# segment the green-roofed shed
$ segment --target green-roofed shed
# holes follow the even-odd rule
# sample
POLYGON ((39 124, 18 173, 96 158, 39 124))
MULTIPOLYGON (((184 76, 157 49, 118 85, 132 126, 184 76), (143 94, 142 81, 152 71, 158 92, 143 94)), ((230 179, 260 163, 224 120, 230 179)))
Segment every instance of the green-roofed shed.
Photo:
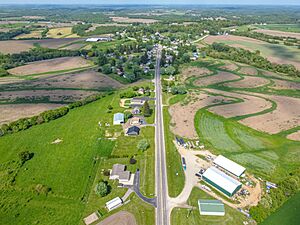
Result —
POLYGON ((200 215, 207 215, 220 216, 224 216, 225 214, 224 204, 221 201, 217 200, 200 200, 202 199, 198 200, 198 204, 200 213, 200 215))

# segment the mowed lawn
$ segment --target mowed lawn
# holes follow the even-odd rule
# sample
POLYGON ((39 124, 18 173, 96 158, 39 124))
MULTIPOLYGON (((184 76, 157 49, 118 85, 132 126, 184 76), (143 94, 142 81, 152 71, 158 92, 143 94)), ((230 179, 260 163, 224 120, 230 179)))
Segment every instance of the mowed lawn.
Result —
POLYGON ((203 109, 198 111, 195 117, 195 123, 196 129, 201 141, 205 143, 205 146, 216 154, 222 154, 243 165, 250 171, 260 176, 276 181, 280 180, 284 176, 290 171, 299 167, 300 163, 299 146, 299 142, 287 140, 287 139, 278 135, 269 135, 252 129, 239 123, 233 119, 227 119, 209 112, 207 110, 203 109))
POLYGON ((299 192, 291 198, 281 207, 274 213, 265 220, 261 225, 298 225, 300 220, 300 213, 299 215, 300 207, 300 192, 299 192))
POLYGON ((229 206, 225 205, 225 216, 206 216, 200 215, 198 207, 198 199, 215 199, 200 189, 196 187, 194 187, 188 200, 188 204, 196 208, 192 210, 188 209, 178 208, 173 209, 171 216, 171 225, 184 225, 182 224, 190 225, 200 225, 198 224, 205 225, 238 225, 242 224, 247 219, 244 215, 235 209, 229 207, 229 206))
POLYGON ((36 126, 25 131, 10 135, 5 136, 0 138, 0 164, 1 162, 0 173, 1 182, 0 189, 0 212, 1 224, 63 224, 77 224, 81 218, 90 189, 94 177, 96 161, 96 157, 109 156, 114 146, 113 142, 105 140, 96 140, 102 136, 97 124, 100 117, 104 115, 108 105, 114 99, 112 95, 90 104, 73 110, 66 116, 46 124, 36 126), (27 150, 34 153, 34 157, 25 163, 17 173, 15 181, 15 185, 5 185, 6 174, 11 170, 4 167, 4 163, 11 162, 18 159, 18 153, 27 150), (32 190, 37 184, 41 184, 51 188, 52 192, 48 196, 35 194, 32 190), (57 138, 64 140, 58 144, 50 144, 57 138))

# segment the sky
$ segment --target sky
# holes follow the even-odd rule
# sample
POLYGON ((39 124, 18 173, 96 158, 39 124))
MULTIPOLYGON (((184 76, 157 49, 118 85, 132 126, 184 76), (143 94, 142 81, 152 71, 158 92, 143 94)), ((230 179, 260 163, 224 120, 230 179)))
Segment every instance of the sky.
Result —
POLYGON ((255 5, 300 5, 300 0, 109 0, 111 1, 103 0, 0 0, 0 4, 222 4, 226 4, 255 5))

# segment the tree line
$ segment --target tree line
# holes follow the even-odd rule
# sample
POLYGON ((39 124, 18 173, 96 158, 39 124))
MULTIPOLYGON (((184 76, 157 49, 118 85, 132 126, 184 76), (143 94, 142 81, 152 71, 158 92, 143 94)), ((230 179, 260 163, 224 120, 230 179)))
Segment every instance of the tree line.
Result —
POLYGON ((300 173, 299 169, 289 174, 289 176, 280 182, 278 183, 278 187, 275 189, 271 189, 270 192, 265 195, 258 204, 258 205, 250 208, 250 215, 251 215, 253 219, 255 219, 257 223, 261 223, 262 222, 270 215, 283 205, 287 200, 293 196, 299 191, 300 185, 300 173))
POLYGON ((300 77, 300 71, 295 68, 295 66, 287 64, 280 64, 272 63, 268 60, 265 58, 261 56, 259 51, 253 52, 244 49, 231 47, 222 43, 213 43, 212 45, 202 48, 206 55, 215 58, 230 60, 254 66, 258 68, 289 75, 289 76, 300 77))

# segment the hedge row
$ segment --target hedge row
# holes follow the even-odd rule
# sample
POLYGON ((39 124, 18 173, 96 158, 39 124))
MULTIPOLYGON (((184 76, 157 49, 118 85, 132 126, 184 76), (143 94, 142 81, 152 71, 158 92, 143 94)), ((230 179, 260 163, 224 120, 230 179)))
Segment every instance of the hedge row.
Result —
MULTIPOLYGON (((68 113, 70 109, 76 108, 87 104, 100 99, 106 96, 105 94, 96 94, 98 95, 93 95, 86 98, 82 100, 75 102, 63 107, 43 112, 39 115, 28 118, 23 118, 16 121, 14 121, 8 124, 3 124, 0 128, 0 136, 2 136, 8 134, 15 133, 20 131, 25 130, 33 126, 51 121, 59 118, 62 117, 68 113)), ((109 92, 108 95, 110 95, 114 92, 109 92)))

